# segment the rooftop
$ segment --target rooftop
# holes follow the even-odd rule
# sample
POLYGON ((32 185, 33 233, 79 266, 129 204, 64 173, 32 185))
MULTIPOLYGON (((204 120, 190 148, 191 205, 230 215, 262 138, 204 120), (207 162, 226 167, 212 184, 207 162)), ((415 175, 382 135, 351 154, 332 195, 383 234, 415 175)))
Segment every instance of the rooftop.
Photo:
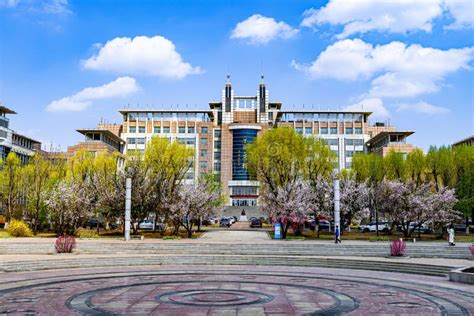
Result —
POLYGON ((474 140, 474 135, 471 136, 466 138, 456 142, 456 143, 453 144, 453 146, 462 144, 463 143, 474 140))
POLYGON ((379 133, 366 142, 369 147, 371 143, 372 144, 386 137, 393 135, 403 135, 406 137, 407 137, 415 133, 414 131, 384 131, 379 133))
POLYGON ((109 130, 105 129, 96 129, 90 128, 92 129, 77 129, 77 133, 78 132, 84 135, 87 133, 101 133, 120 143, 125 143, 125 141, 121 138, 109 130))
POLYGON ((5 114, 17 114, 16 112, 6 107, 0 103, 0 113, 5 114))

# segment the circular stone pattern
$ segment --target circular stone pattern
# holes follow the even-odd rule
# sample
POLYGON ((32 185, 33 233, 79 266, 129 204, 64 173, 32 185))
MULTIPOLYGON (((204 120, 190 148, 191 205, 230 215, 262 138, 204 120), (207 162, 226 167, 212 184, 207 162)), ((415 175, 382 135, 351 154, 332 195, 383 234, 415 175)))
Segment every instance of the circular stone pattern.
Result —
POLYGON ((84 269, 27 273, 8 273, 1 276, 6 279, 0 286, 0 314, 27 315, 131 315, 215 315, 224 314, 245 315, 249 314, 312 315, 339 315, 343 314, 358 315, 399 314, 422 315, 465 315, 474 314, 474 294, 473 287, 464 286, 454 289, 442 278, 387 273, 375 277, 372 272, 337 269, 289 267, 284 268, 274 267, 173 266, 157 267, 139 267, 121 267, 117 269, 84 269))
POLYGON ((273 296, 253 291, 235 290, 209 289, 204 289, 202 290, 193 290, 165 293, 158 296, 157 299, 163 302, 181 305, 206 306, 232 306, 256 304, 262 304, 267 303, 273 300, 273 296))

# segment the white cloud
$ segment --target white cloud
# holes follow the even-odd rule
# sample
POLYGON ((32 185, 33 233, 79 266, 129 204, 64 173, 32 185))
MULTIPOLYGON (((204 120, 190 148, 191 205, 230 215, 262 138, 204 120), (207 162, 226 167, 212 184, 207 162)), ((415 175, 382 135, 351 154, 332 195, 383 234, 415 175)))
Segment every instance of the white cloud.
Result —
POLYGON ((434 20, 442 16, 444 12, 452 16, 455 22, 447 28, 452 28, 473 27, 474 23, 474 5, 472 0, 392 0, 388 1, 374 0, 330 0, 328 4, 318 9, 311 8, 305 12, 301 26, 314 28, 326 24, 343 26, 343 31, 335 37, 342 39, 355 34, 363 34, 372 31, 391 33, 405 34, 409 32, 420 31, 431 32, 434 20))
POLYGON ((344 25, 343 32, 336 37, 340 38, 344 38, 354 34, 375 31, 395 33, 405 33, 419 30, 431 32, 433 19, 441 15, 442 11, 441 0, 393 0, 389 1, 371 0, 331 0, 328 4, 318 10, 314 9, 307 10, 304 14, 304 18, 301 25, 307 27, 315 27, 326 23, 334 25, 344 25))
POLYGON ((294 29, 284 22, 278 22, 272 18, 265 17, 259 14, 255 14, 243 21, 238 23, 232 32, 231 38, 236 38, 249 40, 253 44, 265 44, 272 40, 279 38, 284 39, 292 38, 298 33, 298 29, 294 29))
POLYGON ((369 95, 373 97, 411 97, 426 93, 431 93, 439 90, 439 85, 448 74, 464 69, 471 69, 470 64, 474 58, 474 47, 455 49, 443 50, 420 46, 415 44, 409 46, 400 42, 392 42, 385 45, 374 46, 359 39, 347 39, 338 42, 328 47, 309 65, 303 65, 293 62, 294 67, 307 73, 313 78, 332 78, 340 80, 356 80, 373 78, 369 95))
POLYGON ((423 101, 419 102, 410 104, 400 104, 397 109, 397 112, 408 111, 410 111, 418 113, 431 115, 440 114, 445 114, 451 112, 448 108, 436 106, 433 105, 423 101))
POLYGON ((447 29, 474 28, 474 2, 471 0, 444 0, 444 4, 446 9, 453 18, 454 22, 450 25, 446 26, 447 29))
POLYGON ((113 81, 98 87, 89 87, 82 90, 71 96, 65 97, 61 99, 53 101, 47 106, 46 110, 50 112, 77 111, 83 111, 91 105, 93 100, 104 99, 119 97, 124 97, 136 92, 140 89, 135 79, 130 77, 120 77, 113 81))
POLYGON ((17 6, 19 2, 19 0, 0 0, 0 7, 3 7, 12 8, 17 6))
POLYGON ((201 69, 183 61, 181 55, 177 52, 174 44, 169 40, 161 36, 148 37, 146 36, 138 36, 132 39, 127 37, 114 38, 101 47, 98 53, 83 62, 84 67, 88 69, 107 71, 122 74, 145 75, 155 76, 167 78, 183 78, 191 74, 202 73, 201 69))
POLYGON ((371 118, 376 119, 384 119, 390 116, 389 112, 384 105, 382 100, 378 98, 369 98, 361 101, 355 104, 345 107, 344 110, 349 111, 363 111, 372 112, 371 118))

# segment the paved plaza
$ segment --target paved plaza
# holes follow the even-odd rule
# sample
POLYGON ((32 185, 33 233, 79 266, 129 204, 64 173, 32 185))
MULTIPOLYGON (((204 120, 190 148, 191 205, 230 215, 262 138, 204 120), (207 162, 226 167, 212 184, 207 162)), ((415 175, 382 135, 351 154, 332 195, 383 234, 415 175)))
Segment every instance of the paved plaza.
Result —
POLYGON ((339 314, 356 315, 467 315, 474 313, 474 287, 450 282, 444 278, 381 272, 375 274, 371 272, 340 269, 316 268, 236 266, 149 266, 139 267, 58 270, 39 273, 28 272, 2 274, 2 283, 0 287, 0 315, 75 315, 79 314, 96 315, 179 315, 187 314, 200 315, 335 315, 339 314))

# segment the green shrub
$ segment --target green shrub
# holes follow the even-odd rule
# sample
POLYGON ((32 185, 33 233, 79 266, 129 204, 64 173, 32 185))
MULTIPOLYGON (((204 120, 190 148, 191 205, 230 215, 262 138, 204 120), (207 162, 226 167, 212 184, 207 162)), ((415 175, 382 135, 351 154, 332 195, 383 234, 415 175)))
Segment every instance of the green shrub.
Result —
POLYGON ((369 237, 369 241, 373 241, 371 242, 378 241, 389 241, 393 240, 389 237, 385 236, 372 236, 374 237, 369 237))
POLYGON ((6 230, 11 236, 16 237, 30 237, 32 236, 32 232, 28 225, 23 221, 19 220, 11 219, 11 220, 6 230))
POLYGON ((165 236, 161 239, 166 240, 178 240, 182 238, 179 236, 165 236))

